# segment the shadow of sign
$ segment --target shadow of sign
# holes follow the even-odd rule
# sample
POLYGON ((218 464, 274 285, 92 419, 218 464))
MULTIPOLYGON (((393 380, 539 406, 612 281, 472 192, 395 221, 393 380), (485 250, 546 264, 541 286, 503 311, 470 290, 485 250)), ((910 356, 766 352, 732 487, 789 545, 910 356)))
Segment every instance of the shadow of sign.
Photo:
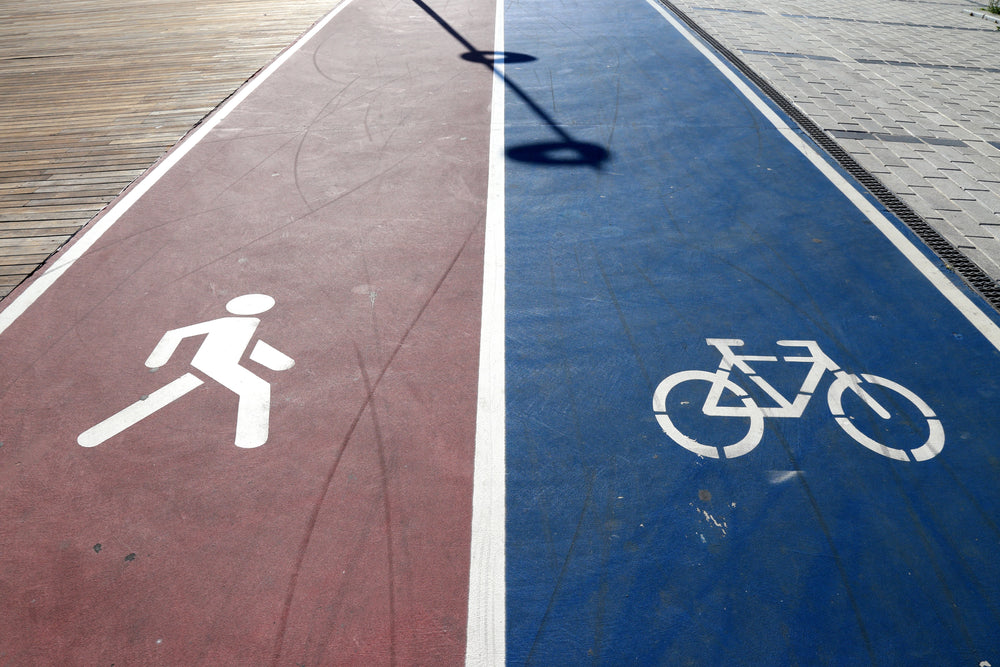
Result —
POLYGON ((577 140, 553 118, 529 95, 495 65, 500 64, 514 64, 532 62, 537 58, 524 53, 487 51, 478 49, 422 0, 412 0, 447 32, 468 50, 460 56, 464 60, 486 66, 504 82, 505 86, 525 104, 558 136, 554 141, 534 142, 508 148, 506 153, 509 158, 522 162, 548 166, 564 166, 571 167, 584 166, 599 169, 610 157, 610 152, 604 147, 594 143, 577 140))
POLYGON ((505 51, 506 52, 486 51, 470 51, 461 55, 461 58, 468 61, 487 65, 492 68, 494 64, 516 64, 536 61, 536 58, 527 54, 505 51))

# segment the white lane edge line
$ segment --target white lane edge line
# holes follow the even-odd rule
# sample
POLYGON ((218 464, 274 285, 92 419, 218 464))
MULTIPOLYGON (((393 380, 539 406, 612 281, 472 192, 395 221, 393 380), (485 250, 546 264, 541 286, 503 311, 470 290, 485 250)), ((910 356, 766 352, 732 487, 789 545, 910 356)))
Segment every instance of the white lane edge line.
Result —
POLYGON ((826 176, 941 293, 996 348, 1000 351, 1000 327, 991 319, 929 259, 859 191, 857 186, 851 183, 825 159, 775 112, 758 94, 706 45, 698 39, 665 8, 655 0, 646 0, 648 4, 661 14, 672 26, 704 55, 785 137, 796 148, 826 176))
POLYGON ((338 13, 351 4, 354 0, 344 0, 282 53, 255 77, 247 82, 225 103, 205 120, 196 130, 181 141, 146 177, 141 179, 126 195, 116 201, 100 220, 81 235, 14 299, 0 311, 0 335, 33 304, 144 195, 191 150, 265 81, 333 19, 338 13))
MULTIPOLYGON (((474 467, 468 608, 465 665, 472 666, 504 665, 505 660, 505 324, 505 191, 504 114, 505 87, 503 62, 495 62, 492 90, 487 204, 485 226, 483 293, 474 467)), ((494 46, 494 53, 502 54, 504 50, 503 0, 497 0, 494 46)))

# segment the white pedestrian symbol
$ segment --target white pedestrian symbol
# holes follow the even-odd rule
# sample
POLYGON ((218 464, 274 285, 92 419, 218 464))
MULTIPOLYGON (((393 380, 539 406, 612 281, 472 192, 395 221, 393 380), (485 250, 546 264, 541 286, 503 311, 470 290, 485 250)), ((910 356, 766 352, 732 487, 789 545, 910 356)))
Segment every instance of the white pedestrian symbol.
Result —
MULTIPOLYGON (((225 308, 236 317, 225 317, 168 331, 163 336, 144 364, 153 370, 165 364, 183 339, 205 334, 203 342, 191 361, 191 366, 239 395, 235 445, 242 448, 254 448, 264 444, 268 437, 270 402, 270 384, 239 364, 261 321, 257 316, 270 309, 276 303, 271 296, 260 294, 250 294, 231 299, 225 308)), ((78 443, 85 447, 97 446, 203 384, 203 380, 189 372, 180 377, 86 431, 78 437, 78 443)), ((259 339, 250 354, 250 359, 274 371, 286 370, 294 366, 294 360, 259 339)))

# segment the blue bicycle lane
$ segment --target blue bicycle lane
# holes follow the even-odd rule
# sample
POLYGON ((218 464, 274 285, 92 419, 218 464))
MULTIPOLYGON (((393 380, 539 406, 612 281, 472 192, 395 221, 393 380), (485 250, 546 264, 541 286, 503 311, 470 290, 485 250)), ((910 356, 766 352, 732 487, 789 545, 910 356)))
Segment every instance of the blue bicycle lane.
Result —
MULTIPOLYGON (((644 0, 521 0, 505 7, 506 72, 506 652, 508 664, 815 664, 1000 665, 1000 533, 998 352, 987 338, 994 316, 961 309, 917 267, 929 256, 908 259, 871 218, 778 130, 667 18, 644 0), (810 341, 847 374, 870 374, 864 386, 892 415, 885 420, 847 388, 839 424, 828 394, 836 375, 826 371, 800 418, 764 418, 760 443, 740 456, 700 456, 668 436, 653 409, 653 393, 664 379, 688 369, 716 373, 722 357, 708 339, 727 339, 738 354, 778 358, 749 362, 783 397, 794 398, 811 365, 781 358, 809 355, 805 347, 778 346, 777 341, 810 341), (943 427, 944 441, 912 454, 932 439, 935 419, 943 427)), ((713 447, 733 445, 754 428, 749 416, 706 416, 702 411, 710 383, 690 380, 673 386, 662 409, 678 433, 713 447)), ((728 377, 761 408, 777 403, 737 368, 728 377)), ((727 389, 719 404, 748 406, 727 389)))

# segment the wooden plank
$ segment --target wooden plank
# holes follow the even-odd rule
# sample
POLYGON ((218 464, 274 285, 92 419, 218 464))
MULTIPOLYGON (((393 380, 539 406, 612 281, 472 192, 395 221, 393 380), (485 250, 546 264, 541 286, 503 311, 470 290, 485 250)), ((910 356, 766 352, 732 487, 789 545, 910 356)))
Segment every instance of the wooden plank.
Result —
POLYGON ((23 230, 10 229, 0 228, 0 238, 13 239, 36 239, 43 236, 62 236, 69 237, 76 233, 80 228, 79 224, 70 226, 56 227, 49 227, 41 229, 23 230))
POLYGON ((63 0, 58 3, 39 3, 33 0, 8 0, 0 5, 0 132, 0 284, 1 299, 38 265, 243 83, 320 18, 334 8, 339 0, 204 0, 196 5, 187 0, 63 0))
POLYGON ((72 207, 64 211, 51 211, 51 207, 47 209, 11 209, 18 212, 5 212, 0 208, 0 219, 4 220, 2 224, 24 222, 35 222, 40 223, 69 220, 74 221, 78 220, 82 215, 86 215, 86 221, 94 216, 90 209, 83 210, 76 207, 72 207))
POLYGON ((30 267, 36 266, 40 261, 44 260, 46 255, 35 254, 15 255, 17 254, 6 255, 0 252, 0 266, 18 266, 22 265, 30 267))
POLYGON ((51 235, 50 230, 58 228, 74 228, 73 231, 80 226, 71 221, 46 220, 44 221, 12 222, 0 223, 0 232, 29 232, 33 230, 47 233, 44 235, 51 235))
POLYGON ((0 238, 0 254, 7 252, 11 253, 34 254, 40 254, 44 253, 47 256, 59 248, 70 237, 66 236, 61 242, 58 237, 40 237, 28 239, 6 239, 0 238))
POLYGON ((38 266, 34 263, 18 264, 9 264, 3 261, 0 261, 0 277, 22 276, 34 270, 38 266))

